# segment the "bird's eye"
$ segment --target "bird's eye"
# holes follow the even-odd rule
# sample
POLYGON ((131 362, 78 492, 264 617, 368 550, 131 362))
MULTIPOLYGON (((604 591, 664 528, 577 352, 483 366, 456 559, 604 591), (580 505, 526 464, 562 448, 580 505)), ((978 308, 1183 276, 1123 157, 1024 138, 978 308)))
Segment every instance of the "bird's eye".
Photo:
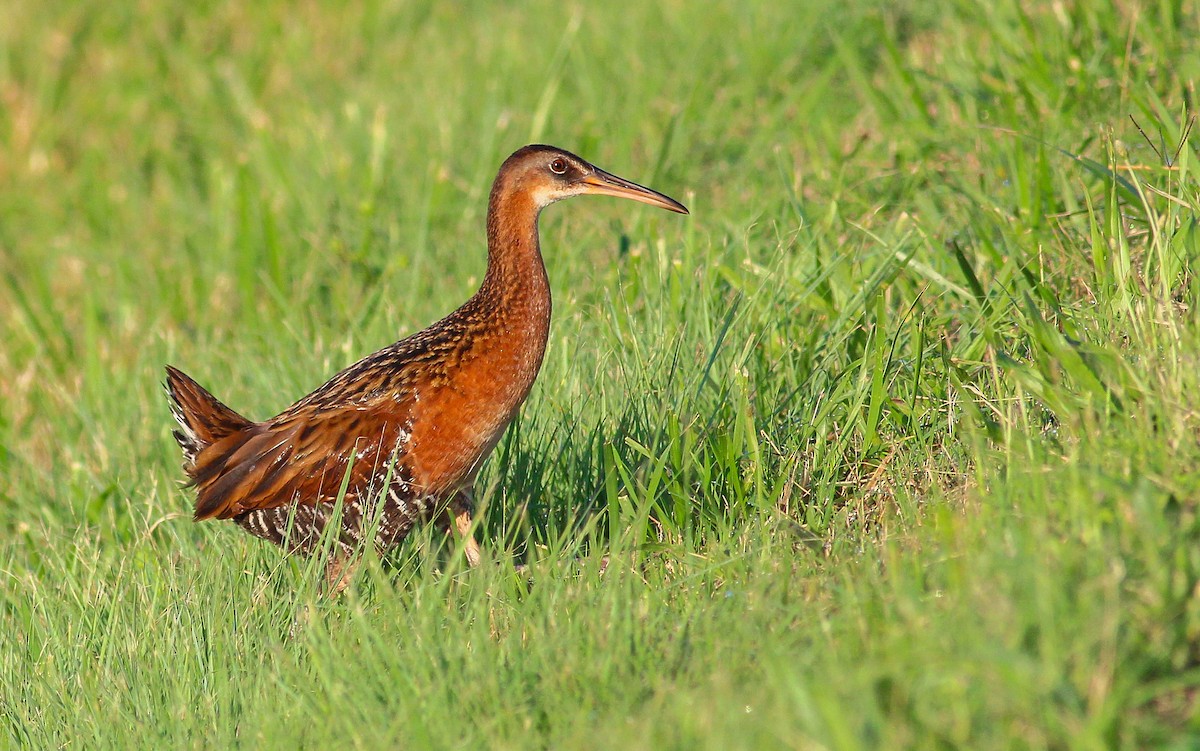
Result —
POLYGON ((550 170, 557 175, 562 175, 566 173, 567 169, 567 162, 561 157, 552 160, 549 165, 550 170))

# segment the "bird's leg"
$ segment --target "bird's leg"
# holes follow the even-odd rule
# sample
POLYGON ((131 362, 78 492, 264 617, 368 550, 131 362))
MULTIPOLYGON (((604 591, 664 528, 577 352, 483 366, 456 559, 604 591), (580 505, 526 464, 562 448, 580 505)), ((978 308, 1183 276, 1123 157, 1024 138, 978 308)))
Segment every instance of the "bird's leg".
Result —
MULTIPOLYGON (((332 554, 326 566, 326 577, 325 588, 321 595, 322 599, 334 600, 349 584, 362 558, 345 551, 337 551, 332 554)), ((306 627, 310 620, 314 611, 310 606, 304 606, 294 617, 288 633, 288 639, 295 639, 301 628, 306 627)))
POLYGON ((350 583, 361 561, 360 557, 352 553, 340 551, 333 553, 326 567, 326 595, 331 599, 337 597, 350 583))
POLYGON ((474 501, 469 491, 460 491, 454 498, 447 509, 449 533, 460 535, 464 541, 464 551, 468 564, 472 567, 479 565, 482 556, 480 547, 475 541, 472 528, 474 501))

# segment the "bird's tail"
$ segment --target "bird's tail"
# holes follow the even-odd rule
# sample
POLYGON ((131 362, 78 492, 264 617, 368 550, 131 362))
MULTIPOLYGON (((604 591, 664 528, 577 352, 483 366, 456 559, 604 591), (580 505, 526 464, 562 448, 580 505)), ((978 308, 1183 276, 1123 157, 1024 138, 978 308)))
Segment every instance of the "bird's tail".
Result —
POLYGON ((167 365, 165 388, 170 401, 171 412, 181 429, 172 432, 184 453, 184 469, 191 478, 194 470, 196 457, 206 447, 228 436, 243 430, 253 423, 223 404, 205 389, 184 373, 167 365))

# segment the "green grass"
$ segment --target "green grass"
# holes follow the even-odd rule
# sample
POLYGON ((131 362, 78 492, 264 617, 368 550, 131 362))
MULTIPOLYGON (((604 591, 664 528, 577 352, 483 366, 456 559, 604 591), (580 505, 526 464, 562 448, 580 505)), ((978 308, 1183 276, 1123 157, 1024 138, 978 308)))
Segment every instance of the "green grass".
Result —
POLYGON ((1173 156, 1195 106, 1200 8, 1190 1, 1141 4, 918 2, 523 4, 396 2, 326 10, 321 4, 8 3, 0 6, 0 445, 0 746, 40 748, 409 748, 1188 749, 1200 747, 1200 513, 1200 195, 1194 136, 1173 156), (349 362, 445 314, 474 290, 484 269, 483 214, 491 177, 506 154, 529 141, 551 142, 688 203, 690 219, 615 200, 579 199, 547 211, 541 230, 556 306, 546 365, 525 408, 480 477, 484 541, 494 558, 529 562, 532 587, 504 563, 466 572, 426 534, 366 570, 343 599, 321 600, 318 571, 224 524, 192 525, 160 382, 164 362, 178 365, 250 417, 271 416, 349 362))

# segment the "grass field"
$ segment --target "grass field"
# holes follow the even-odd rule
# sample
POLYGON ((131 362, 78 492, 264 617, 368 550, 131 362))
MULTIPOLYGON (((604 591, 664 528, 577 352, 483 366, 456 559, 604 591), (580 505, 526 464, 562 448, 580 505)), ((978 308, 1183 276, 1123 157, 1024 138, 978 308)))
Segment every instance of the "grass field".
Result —
POLYGON ((1200 749, 1200 189, 1186 132, 1200 74, 1200 11, 1195 2, 938 2, 518 3, 37 3, 0 0, 0 746, 19 748, 1200 749), (484 543, 498 563, 467 572, 427 534, 366 569, 342 599, 321 599, 317 564, 290 559, 228 524, 193 524, 160 383, 165 362, 181 367, 249 417, 270 417, 348 363, 442 316, 472 293, 484 270, 483 214, 491 177, 509 151, 533 141, 553 143, 689 204, 691 218, 609 199, 577 199, 546 211, 540 232, 556 303, 547 361, 527 405, 480 476, 484 543), (507 561, 528 562, 532 586, 507 561))

